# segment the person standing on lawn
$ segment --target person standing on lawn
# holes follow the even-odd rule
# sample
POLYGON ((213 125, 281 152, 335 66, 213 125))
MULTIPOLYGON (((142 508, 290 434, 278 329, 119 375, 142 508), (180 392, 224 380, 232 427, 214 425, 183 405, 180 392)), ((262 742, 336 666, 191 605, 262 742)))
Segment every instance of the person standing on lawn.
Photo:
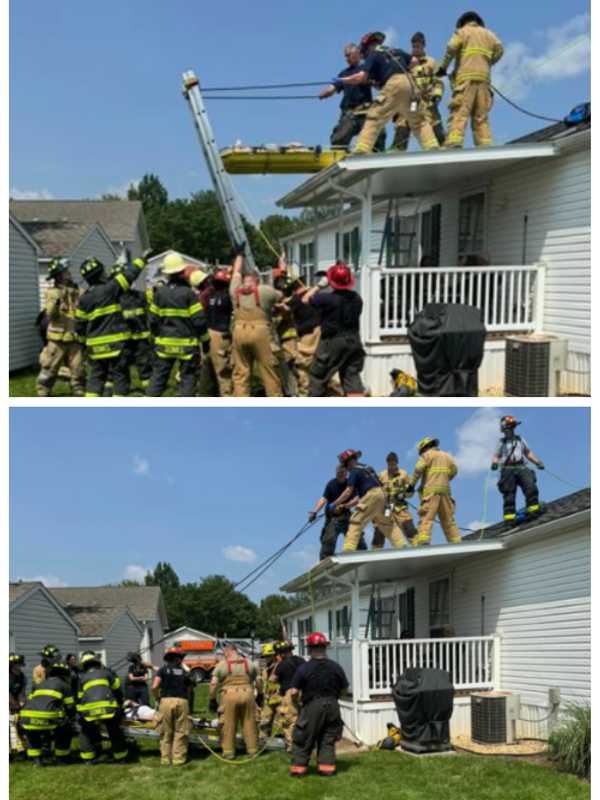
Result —
POLYGON ((161 765, 168 766, 179 766, 186 763, 188 750, 188 737, 190 730, 190 704, 192 684, 188 672, 182 667, 183 653, 180 649, 174 647, 167 650, 164 655, 165 665, 158 670, 152 685, 152 692, 160 697, 158 718, 157 718, 160 735, 161 765))

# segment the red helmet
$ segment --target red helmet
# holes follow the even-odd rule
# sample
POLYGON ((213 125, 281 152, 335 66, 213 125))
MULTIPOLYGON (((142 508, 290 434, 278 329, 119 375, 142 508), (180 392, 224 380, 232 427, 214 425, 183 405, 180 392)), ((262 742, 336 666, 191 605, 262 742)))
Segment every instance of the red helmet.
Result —
POLYGON ((500 422, 501 428, 514 428, 520 424, 520 423, 514 416, 510 415, 506 415, 502 417, 500 422))
POLYGON ((376 31, 367 33, 361 37, 360 42, 360 50, 364 53, 371 44, 381 44, 385 41, 386 35, 382 32, 376 31))
POLYGON ((350 290, 354 288, 355 284, 355 279, 349 267, 342 262, 338 262, 327 270, 327 277, 329 284, 333 289, 346 290, 350 290))
POLYGON ((308 647, 321 647, 328 646, 330 643, 326 636, 320 632, 313 632, 307 636, 306 643, 308 647))
POLYGON ((214 273, 213 278, 215 281, 219 281, 229 283, 231 279, 231 275, 229 270, 224 269, 220 269, 214 273))
POLYGON ((347 449, 338 455, 338 459, 341 464, 344 465, 351 459, 358 459, 362 455, 362 451, 356 451, 352 449, 347 449))

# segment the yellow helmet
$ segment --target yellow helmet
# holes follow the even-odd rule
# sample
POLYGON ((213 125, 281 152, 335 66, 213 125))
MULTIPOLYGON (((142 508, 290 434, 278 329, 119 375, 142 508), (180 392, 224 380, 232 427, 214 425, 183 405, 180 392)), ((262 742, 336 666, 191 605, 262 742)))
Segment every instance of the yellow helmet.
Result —
POLYGON ((188 266, 180 253, 173 252, 164 257, 161 270, 164 274, 175 274, 184 270, 188 266))
POLYGON ((196 288, 202 284, 207 278, 207 274, 201 270, 197 269, 190 275, 189 282, 192 287, 196 288))
POLYGON ((261 651, 261 657, 275 656, 275 652, 274 643, 267 643, 262 646, 261 651))
POLYGON ((425 437, 419 441, 417 445, 417 450, 419 454, 423 452, 427 447, 432 446, 439 446, 439 440, 431 437, 425 437))

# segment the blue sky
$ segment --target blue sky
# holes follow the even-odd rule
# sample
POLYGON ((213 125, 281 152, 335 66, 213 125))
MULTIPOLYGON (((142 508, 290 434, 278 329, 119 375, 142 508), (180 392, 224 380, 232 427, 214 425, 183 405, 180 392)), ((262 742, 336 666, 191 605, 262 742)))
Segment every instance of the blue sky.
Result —
MULTIPOLYGON (((188 111, 180 92, 181 72, 192 67, 206 86, 325 81, 344 66, 341 53, 344 44, 375 28, 387 31, 389 43, 407 47, 411 34, 419 28, 427 34, 429 52, 439 59, 464 4, 455 2, 381 3, 376 6, 342 0, 298 4, 289 0, 192 4, 178 0, 156 5, 138 0, 107 0, 101 3, 67 0, 14 2, 10 3, 10 102, 11 194, 16 197, 95 197, 107 191, 120 192, 148 171, 159 174, 173 197, 183 197, 210 185, 188 111)), ((506 94, 539 114, 562 118, 575 104, 589 99, 589 3, 581 1, 481 2, 476 7, 507 48, 494 80, 506 94)), ((209 107, 218 142, 224 146, 239 138, 250 143, 301 141, 308 144, 326 144, 337 114, 337 99, 324 102, 306 100, 294 102, 212 102, 209 107)), ((250 176, 235 181, 257 219, 273 211, 273 202, 299 181, 300 176, 250 176)), ((496 141, 501 142, 544 125, 515 111, 498 99, 491 118, 496 141)))
MULTIPOLYGON (((486 523, 499 520, 502 506, 489 467, 501 413, 515 413, 523 422, 520 430, 551 472, 579 488, 590 484, 590 410, 577 408, 438 408, 227 409, 174 407, 161 409, 40 409, 12 408, 10 414, 10 579, 43 579, 54 585, 97 585, 139 576, 159 561, 169 561, 184 581, 195 581, 208 574, 225 574, 235 582, 282 545, 300 528, 334 470, 337 453, 348 447, 363 449, 363 460, 379 469, 391 448, 398 452, 401 463, 411 471, 416 459, 415 442, 424 435, 435 435, 457 458, 461 471, 453 485, 459 524, 466 527, 482 519, 485 478, 490 475, 486 523)), ((277 589, 284 581, 310 568, 318 556, 318 523, 248 593, 255 600, 277 589)), ((549 500, 571 493, 572 488, 547 473, 538 473, 542 499, 549 500)), ((433 542, 443 541, 436 527, 433 542)))

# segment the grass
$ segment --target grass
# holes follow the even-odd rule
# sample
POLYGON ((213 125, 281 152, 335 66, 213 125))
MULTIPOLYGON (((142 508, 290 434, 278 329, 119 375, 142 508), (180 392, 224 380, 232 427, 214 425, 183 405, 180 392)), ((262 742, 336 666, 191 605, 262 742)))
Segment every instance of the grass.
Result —
POLYGON ((563 769, 585 778, 589 777, 591 766, 591 707, 573 705, 567 708, 566 718, 551 734, 549 738, 549 747, 552 758, 563 769))

